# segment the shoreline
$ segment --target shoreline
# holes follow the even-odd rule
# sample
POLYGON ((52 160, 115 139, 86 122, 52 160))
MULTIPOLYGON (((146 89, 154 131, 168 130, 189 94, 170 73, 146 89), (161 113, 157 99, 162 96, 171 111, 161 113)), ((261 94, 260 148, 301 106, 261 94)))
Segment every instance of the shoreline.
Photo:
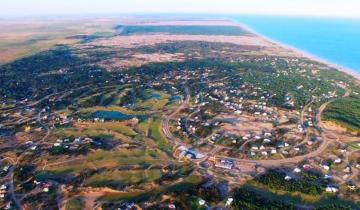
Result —
POLYGON ((320 57, 313 54, 309 52, 299 49, 295 47, 281 42, 273 39, 257 32, 248 26, 236 20, 232 19, 229 19, 233 22, 237 23, 238 26, 263 39, 269 42, 277 45, 281 47, 289 49, 295 52, 304 57, 315 61, 326 65, 329 67, 334 68, 340 71, 350 75, 359 81, 360 81, 360 73, 359 73, 352 69, 339 65, 320 57))

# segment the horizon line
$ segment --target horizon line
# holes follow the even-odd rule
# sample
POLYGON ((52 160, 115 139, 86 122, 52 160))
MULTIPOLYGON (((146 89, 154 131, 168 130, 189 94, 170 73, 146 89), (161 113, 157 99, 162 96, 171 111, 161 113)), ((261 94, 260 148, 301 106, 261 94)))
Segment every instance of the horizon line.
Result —
POLYGON ((225 18, 231 16, 237 15, 242 16, 264 16, 287 17, 292 17, 313 18, 323 18, 346 19, 360 19, 360 15, 358 16, 351 16, 329 15, 311 15, 289 14, 272 14, 250 13, 240 13, 242 12, 237 13, 233 12, 229 13, 225 13, 203 12, 192 13, 182 12, 173 13, 163 12, 155 12, 145 13, 140 12, 134 13, 128 12, 130 13, 100 13, 87 12, 83 13, 74 13, 42 14, 12 15, 0 15, 0 19, 7 18, 11 19, 18 18, 34 18, 57 17, 81 17, 100 16, 104 17, 109 16, 155 16, 153 15, 160 16, 200 16, 204 17, 209 16, 226 16, 222 18, 225 18))

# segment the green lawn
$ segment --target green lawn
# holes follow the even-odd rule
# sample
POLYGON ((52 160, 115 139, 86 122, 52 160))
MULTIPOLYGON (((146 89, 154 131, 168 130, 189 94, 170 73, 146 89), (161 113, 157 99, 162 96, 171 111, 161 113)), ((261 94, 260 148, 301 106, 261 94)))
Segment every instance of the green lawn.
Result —
POLYGON ((154 110, 160 110, 164 108, 169 102, 171 100, 169 100, 171 96, 165 92, 152 90, 145 90, 145 95, 151 97, 144 100, 140 100, 138 104, 137 102, 137 106, 147 109, 154 110), (150 95, 158 95, 158 97, 153 97, 150 95))
POLYGON ((117 106, 97 106, 93 107, 80 109, 80 113, 84 115, 88 115, 94 112, 99 111, 114 111, 121 112, 125 114, 134 115, 143 115, 146 113, 139 111, 134 111, 123 107, 117 106))
POLYGON ((97 123, 89 124, 87 127, 87 129, 92 130, 106 130, 118 132, 128 136, 135 136, 137 133, 130 127, 117 122, 104 122, 102 123, 97 123))
POLYGON ((65 209, 68 210, 82 210, 83 204, 82 206, 82 201, 78 198, 71 198, 71 200, 70 198, 66 204, 65 209))
POLYGON ((155 181, 156 180, 160 178, 161 178, 162 174, 160 170, 158 169, 152 169, 154 170, 149 170, 141 171, 143 170, 123 171, 108 171, 94 175, 87 180, 86 185, 94 187, 109 187, 113 185, 121 184, 128 185, 138 184, 155 181))
POLYGON ((349 145, 354 148, 357 149, 359 149, 360 151, 360 141, 356 142, 351 142, 349 145))
POLYGON ((102 150, 93 152, 89 154, 83 159, 76 161, 67 162, 63 164, 56 165, 52 165, 46 168, 49 171, 55 173, 66 173, 77 174, 83 171, 91 169, 108 168, 112 168, 125 165, 134 165, 147 163, 148 164, 154 164, 159 163, 159 160, 154 158, 147 154, 146 150, 135 149, 131 150, 124 149, 120 150, 104 151, 102 150))
POLYGON ((149 191, 136 191, 130 192, 112 193, 108 193, 101 197, 100 200, 110 201, 129 200, 137 202, 135 201, 140 201, 166 193, 177 192, 183 192, 190 189, 195 187, 202 182, 202 178, 196 175, 191 175, 187 177, 182 181, 182 182, 171 185, 160 186, 149 191))
POLYGON ((151 130, 151 136, 156 142, 159 148, 166 151, 170 151, 171 149, 170 145, 168 145, 167 140, 162 131, 162 120, 159 118, 158 118, 152 123, 151 130))
POLYGON ((151 127, 152 122, 153 124, 153 119, 151 118, 149 118, 139 123, 138 127, 140 132, 141 133, 145 136, 148 136, 150 127, 151 127))

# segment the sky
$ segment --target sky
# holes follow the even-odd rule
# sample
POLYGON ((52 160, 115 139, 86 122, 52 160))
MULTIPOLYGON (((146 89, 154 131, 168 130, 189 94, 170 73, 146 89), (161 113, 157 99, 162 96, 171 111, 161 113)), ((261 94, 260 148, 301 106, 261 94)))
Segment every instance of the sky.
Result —
POLYGON ((129 14, 172 13, 187 13, 242 14, 282 15, 311 16, 349 17, 360 17, 360 0, 0 0, 0 16, 30 16, 53 15, 109 14, 129 14))

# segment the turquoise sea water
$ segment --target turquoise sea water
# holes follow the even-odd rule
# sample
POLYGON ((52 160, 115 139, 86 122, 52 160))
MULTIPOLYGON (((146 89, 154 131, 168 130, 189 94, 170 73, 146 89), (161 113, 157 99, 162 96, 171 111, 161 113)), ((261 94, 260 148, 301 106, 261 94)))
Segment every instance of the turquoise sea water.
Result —
POLYGON ((274 16, 234 16, 233 19, 240 22, 254 30, 254 31, 272 39, 297 48, 333 63, 352 69, 360 75, 360 19, 348 19, 296 17, 274 16))

